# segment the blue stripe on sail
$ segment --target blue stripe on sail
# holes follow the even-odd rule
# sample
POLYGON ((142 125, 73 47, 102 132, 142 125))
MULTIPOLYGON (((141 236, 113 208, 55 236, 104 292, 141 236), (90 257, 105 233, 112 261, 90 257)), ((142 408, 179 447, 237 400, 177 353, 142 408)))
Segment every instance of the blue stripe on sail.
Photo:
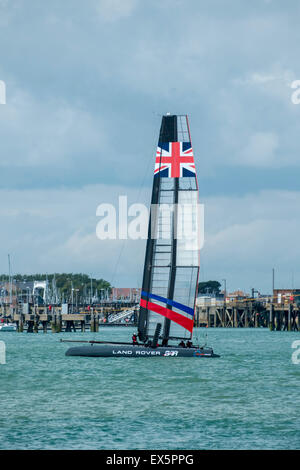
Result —
POLYGON ((174 307, 187 313, 192 316, 194 316, 194 310, 191 308, 187 306, 172 300, 150 293, 148 293, 144 291, 142 291, 141 294, 143 296, 155 299, 156 300, 166 303, 168 305, 174 306, 174 307))

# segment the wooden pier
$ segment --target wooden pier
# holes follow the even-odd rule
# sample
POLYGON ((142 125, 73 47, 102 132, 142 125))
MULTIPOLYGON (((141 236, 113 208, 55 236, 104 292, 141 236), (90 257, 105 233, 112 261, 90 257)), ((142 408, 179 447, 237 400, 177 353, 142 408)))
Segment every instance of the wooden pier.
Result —
POLYGON ((260 303, 249 302, 233 302, 215 306, 201 306, 196 308, 195 321, 195 326, 234 328, 242 327, 249 328, 265 327, 273 331, 300 331, 300 308, 295 304, 269 304, 263 307, 260 303))
MULTIPOLYGON (((0 307, 0 316, 16 323, 19 332, 25 331, 34 333, 51 331, 56 333, 63 332, 87 331, 97 332, 100 326, 137 326, 139 308, 136 303, 132 308, 134 312, 134 321, 118 321, 110 322, 111 315, 116 315, 128 310, 128 305, 123 307, 112 305, 90 309, 80 308, 77 313, 62 313, 62 306, 53 306, 49 312, 49 307, 30 306, 28 313, 23 313, 14 308, 6 307, 0 307)), ((279 304, 271 303, 264 306, 257 302, 245 301, 247 302, 234 302, 213 306, 197 306, 195 314, 195 326, 201 327, 230 328, 254 328, 261 327, 268 328, 272 331, 300 331, 300 307, 295 304, 279 304)))
POLYGON ((99 325, 104 326, 135 326, 137 319, 137 310, 136 305, 130 309, 126 306, 120 307, 110 305, 105 307, 93 308, 89 310, 82 308, 75 313, 62 313, 62 306, 56 306, 50 308, 45 306, 40 307, 34 306, 28 307, 28 313, 24 313, 15 307, 0 309, 0 316, 14 322, 17 326, 17 331, 21 332, 25 331, 29 333, 34 333, 51 331, 55 333, 63 332, 74 332, 78 330, 83 332, 87 330, 96 333, 99 329, 99 325), (133 310, 134 321, 115 322, 117 321, 110 322, 111 316, 129 312, 129 310, 133 310))
POLYGON ((20 332, 27 331, 28 333, 42 331, 45 333, 50 329, 53 333, 68 332, 74 332, 78 330, 82 332, 88 330, 92 332, 99 332, 99 326, 103 327, 106 326, 134 326, 137 324, 133 322, 113 323, 107 322, 97 314, 59 314, 14 314, 13 319, 17 326, 17 330, 20 332))

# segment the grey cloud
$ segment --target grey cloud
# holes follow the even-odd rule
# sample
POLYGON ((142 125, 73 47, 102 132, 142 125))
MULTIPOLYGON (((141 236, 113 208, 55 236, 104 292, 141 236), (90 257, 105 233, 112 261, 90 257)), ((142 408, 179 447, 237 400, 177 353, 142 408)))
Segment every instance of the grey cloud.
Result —
MULTIPOLYGON (((207 204, 207 243, 202 254, 202 272, 223 277, 232 267, 232 284, 241 280, 245 286, 254 278, 265 289, 267 273, 262 263, 262 253, 274 231, 278 231, 278 243, 268 245, 266 264, 277 258, 286 273, 292 260, 292 246, 298 228, 297 221, 288 208, 299 186, 299 129, 300 107, 291 103, 289 80, 300 79, 298 43, 300 38, 298 23, 300 5, 256 0, 252 2, 215 0, 204 2, 177 0, 154 1, 104 0, 35 2, 20 0, 5 2, 0 1, 0 79, 7 84, 7 105, 0 105, 0 160, 1 216, 5 230, 1 232, 1 258, 4 266, 8 250, 12 252, 16 270, 73 269, 94 271, 99 268, 108 279, 120 245, 99 245, 94 236, 96 220, 94 211, 99 203, 98 195, 110 197, 119 192, 137 194, 148 204, 161 114, 169 111, 189 114, 201 196, 210 200, 207 204), (248 272, 244 271, 247 247, 253 261, 248 272), (278 207, 278 219, 268 217, 278 207), (238 243, 239 257, 233 255, 238 243)), ((128 251, 124 248, 119 268, 123 280, 136 284, 135 278, 143 259, 142 243, 134 269, 134 245, 129 244, 128 251)))

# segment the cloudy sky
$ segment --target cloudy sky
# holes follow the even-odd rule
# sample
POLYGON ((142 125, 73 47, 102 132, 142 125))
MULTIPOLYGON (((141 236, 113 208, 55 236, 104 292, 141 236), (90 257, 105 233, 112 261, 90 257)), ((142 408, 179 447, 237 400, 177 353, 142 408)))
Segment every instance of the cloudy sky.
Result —
POLYGON ((201 253, 201 280, 226 278, 228 290, 256 288, 264 294, 271 291, 273 266, 276 287, 300 287, 300 245, 298 241, 300 230, 300 141, 300 106, 292 102, 292 81, 300 79, 299 45, 300 41, 299 17, 300 5, 297 1, 284 2, 277 0, 146 0, 53 0, 47 3, 36 0, 0 0, 0 79, 6 83, 6 104, 0 104, 0 272, 7 272, 7 253, 11 255, 13 271, 23 273, 46 272, 82 272, 106 279, 117 286, 141 286, 145 241, 101 241, 96 236, 97 206, 102 203, 117 203, 119 195, 127 195, 130 202, 150 203, 155 150, 162 113, 188 113, 199 180, 200 201, 205 204, 205 243, 201 253))

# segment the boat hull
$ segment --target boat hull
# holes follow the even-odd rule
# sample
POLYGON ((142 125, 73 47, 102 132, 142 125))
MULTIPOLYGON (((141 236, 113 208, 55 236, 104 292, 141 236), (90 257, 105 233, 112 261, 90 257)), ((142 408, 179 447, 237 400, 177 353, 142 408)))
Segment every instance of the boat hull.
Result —
POLYGON ((200 357, 204 358, 213 357, 220 357, 215 354, 211 348, 193 348, 171 347, 160 347, 154 348, 142 346, 137 346, 125 344, 121 345, 104 344, 102 345, 95 345, 71 347, 65 352, 66 356, 77 356, 100 357, 126 357, 130 358, 145 357, 200 357))
POLYGON ((17 329, 16 325, 0 325, 0 332, 9 332, 16 331, 17 329))

